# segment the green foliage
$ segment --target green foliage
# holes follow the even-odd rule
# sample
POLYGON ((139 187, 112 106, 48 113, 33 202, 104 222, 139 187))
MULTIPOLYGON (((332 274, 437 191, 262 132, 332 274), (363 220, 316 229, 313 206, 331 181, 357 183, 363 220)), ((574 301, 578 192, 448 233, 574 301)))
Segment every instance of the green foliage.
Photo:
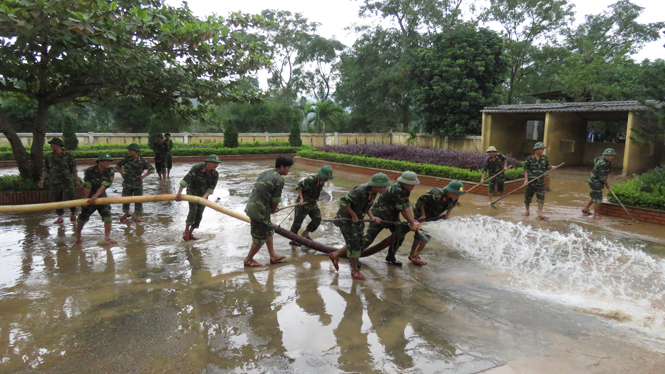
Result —
POLYGON ((495 102, 495 88, 501 84, 508 70, 506 60, 503 56, 503 44, 501 38, 493 31, 486 29, 477 29, 472 26, 465 26, 440 34, 433 35, 427 45, 419 50, 418 55, 414 58, 413 75, 413 96, 414 114, 418 114, 425 130, 430 133, 447 136, 463 136, 469 134, 480 134, 481 125, 479 111, 495 102))
POLYGON ((224 112, 218 114, 217 118, 225 123, 233 123, 239 132, 259 133, 260 132, 288 132, 292 124, 301 124, 303 117, 301 111, 286 102, 279 100, 268 100, 261 103, 236 103, 228 105, 224 112))
MULTIPOLYGON (((0 177, 0 191, 5 192, 35 191, 40 189, 37 182, 31 180, 27 180, 22 178, 18 175, 5 175, 0 177)), ((45 183, 45 189, 49 189, 48 180, 45 183)))
MULTIPOLYGON (((339 119, 344 116, 345 112, 344 109, 337 104, 330 100, 323 101, 312 103, 305 103, 304 111, 306 118, 306 123, 310 131, 321 132, 325 137, 326 129, 326 124, 328 127, 328 131, 335 131, 339 119)), ((325 143, 325 138, 324 139, 324 145, 325 143)))
POLYGON ((238 148, 238 132, 236 126, 231 122, 227 122, 224 127, 224 147, 231 148, 238 148))
MULTIPOLYGON (((624 205, 663 210, 665 210, 665 168, 661 166, 648 171, 639 176, 635 175, 633 179, 621 184, 612 186, 612 190, 624 205)), ((608 196, 609 201, 613 203, 619 203, 610 193, 608 196)))
POLYGON ((302 141, 300 133, 300 125, 294 122, 295 123, 292 123, 290 127, 289 138, 289 142, 288 144, 293 147, 298 147, 302 146, 302 141))
MULTIPOLYGON (((345 155, 336 153, 326 152, 319 152, 307 150, 303 150, 296 153, 299 157, 316 159, 361 166, 381 169, 399 171, 413 171, 419 174, 466 181, 480 182, 481 178, 481 174, 480 170, 472 170, 446 166, 390 160, 360 156, 345 155)), ((523 178, 524 172, 521 167, 516 169, 510 169, 505 172, 506 180, 513 180, 523 178)))
POLYGON ((71 116, 67 116, 64 121, 62 129, 64 146, 68 151, 73 151, 77 149, 79 141, 76 136, 74 121, 71 116))

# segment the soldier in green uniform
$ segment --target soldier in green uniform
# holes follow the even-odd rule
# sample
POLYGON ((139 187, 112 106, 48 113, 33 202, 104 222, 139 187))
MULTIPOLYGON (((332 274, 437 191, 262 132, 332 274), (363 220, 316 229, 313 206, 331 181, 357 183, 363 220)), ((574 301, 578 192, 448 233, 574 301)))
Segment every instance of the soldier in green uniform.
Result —
POLYGON ((158 134, 155 142, 152 147, 154 152, 155 168, 159 176, 160 182, 162 185, 166 185, 166 159, 169 152, 168 146, 164 139, 163 134, 158 134))
POLYGON ((164 142, 167 144, 168 152, 166 156, 166 161, 165 163, 167 174, 166 178, 170 179, 170 172, 172 168, 172 156, 173 142, 171 138, 171 134, 169 133, 165 133, 165 137, 164 142))
MULTIPOLYGON (((181 201, 181 195, 184 188, 187 188, 187 195, 198 196, 207 199, 209 195, 213 193, 219 179, 219 175, 216 169, 220 162, 219 156, 212 154, 207 157, 204 164, 200 164, 194 165, 180 183, 180 187, 176 195, 175 201, 181 201)), ((193 235, 193 231, 199 227, 205 206, 193 202, 189 202, 189 212, 187 217, 185 230, 183 234, 183 240, 198 240, 193 235)))
POLYGON ((381 219, 373 216, 370 210, 377 194, 383 194, 391 184, 387 174, 379 173, 374 175, 369 183, 357 186, 339 201, 339 209, 335 218, 341 220, 334 223, 341 231, 345 241, 346 246, 335 252, 330 253, 329 256, 336 270, 339 270, 339 256, 346 252, 351 265, 351 274, 354 279, 361 280, 365 280, 365 277, 359 272, 358 261, 365 246, 364 232, 365 226, 363 219, 366 214, 377 224, 381 223, 381 219))
POLYGON ((281 200, 281 195, 284 184, 283 176, 287 176, 293 164, 293 159, 283 156, 277 158, 274 169, 268 170, 260 174, 256 181, 250 198, 246 206, 245 211, 251 222, 251 228, 252 244, 248 254, 244 262, 244 267, 259 267, 263 265, 253 259, 265 242, 268 249, 271 264, 278 263, 286 258, 286 256, 279 256, 275 253, 273 245, 273 239, 274 229, 269 216, 279 211, 278 205, 281 200))
MULTIPOLYGON (((140 156, 141 149, 137 143, 132 143, 127 147, 129 155, 117 163, 116 168, 123 178, 123 185, 122 196, 143 196, 143 181, 146 177, 155 172, 155 170, 149 162, 144 158, 140 156), (143 174, 144 169, 148 172, 143 174)), ((143 212, 143 203, 135 203, 134 222, 143 222, 140 216, 143 212)), ((130 209, 130 204, 123 204, 122 209, 125 214, 119 219, 122 223, 131 216, 130 209)))
MULTIPOLYGON (((297 235, 304 219, 308 216, 311 218, 311 221, 307 226, 306 230, 302 233, 302 236, 311 240, 309 234, 317 229, 320 224, 322 219, 320 210, 318 206, 317 201, 322 190, 325 182, 334 178, 332 168, 328 166, 323 166, 317 172, 317 174, 309 176, 303 180, 299 182, 296 188, 298 195, 297 205, 295 209, 295 216, 290 231, 297 235)), ((299 243, 291 241, 289 244, 300 247, 299 243)))
POLYGON ((378 223, 370 223, 365 239, 365 247, 369 246, 383 229, 388 229, 395 235, 394 240, 390 247, 386 260, 389 264, 401 266, 403 262, 396 260, 395 255, 403 242, 407 233, 411 230, 415 232, 414 242, 427 242, 428 238, 419 231, 420 227, 419 223, 415 220, 410 209, 411 205, 409 199, 410 193, 416 185, 420 183, 415 172, 410 171, 406 171, 397 179, 398 183, 393 184, 386 189, 386 192, 381 195, 372 209, 372 213, 374 217, 380 218, 384 222, 378 223), (406 222, 401 222, 398 225, 385 223, 385 221, 400 222, 400 214, 406 219, 406 222))
POLYGON ((81 233, 84 226, 94 212, 97 211, 102 218, 105 228, 105 241, 110 244, 118 244, 110 238, 110 234, 112 225, 111 210, 110 204, 100 205, 96 205, 96 199, 102 197, 107 197, 106 191, 111 185, 113 181, 115 172, 111 165, 113 159, 109 153, 102 152, 98 156, 96 161, 97 165, 87 168, 84 173, 84 178, 85 196, 90 199, 87 202, 88 206, 84 206, 77 221, 76 238, 76 243, 80 244, 82 242, 81 237, 81 233))
MULTIPOLYGON (((420 222, 439 217, 445 213, 441 219, 448 219, 454 207, 456 207, 460 196, 466 194, 464 186, 461 182, 454 180, 443 188, 432 188, 418 198, 413 208, 413 214, 415 219, 420 222)), ((420 254, 428 242, 422 240, 414 241, 409 260, 416 265, 428 265, 425 261, 420 258, 420 254)))
POLYGON ((525 181, 523 186, 525 187, 525 199, 524 199, 526 211, 522 216, 529 216, 530 214, 529 208, 535 193, 538 205, 537 219, 542 220, 550 219, 543 215, 542 212, 545 200, 545 181, 543 177, 530 184, 527 184, 532 180, 540 176, 547 171, 556 169, 556 166, 550 165, 548 157, 543 154, 546 147, 542 142, 537 142, 534 146, 535 153, 525 160, 523 168, 525 181))
POLYGON ((480 184, 482 184, 485 180, 485 176, 487 175, 488 179, 500 173, 502 173, 490 181, 488 186, 489 204, 491 205, 495 188, 499 194, 504 192, 505 175, 502 172, 508 169, 506 156, 498 152, 494 146, 490 146, 486 152, 488 156, 483 164, 480 184))
POLYGON ((590 189, 590 199, 586 204, 582 210, 583 214, 590 215, 589 209, 593 203, 593 219, 601 219, 599 208, 602 203, 603 196, 602 191, 603 187, 610 189, 610 185, 608 179, 611 167, 611 163, 616 155, 615 149, 607 148, 601 156, 597 157, 594 161, 594 166, 590 175, 588 182, 590 189))
MULTIPOLYGON (((49 142, 52 152, 46 155, 44 159, 44 164, 41 179, 38 186, 43 189, 45 179, 48 175, 49 179, 52 197, 54 202, 66 201, 76 199, 75 185, 80 186, 77 174, 77 168, 75 160, 73 156, 63 150, 63 141, 59 138, 54 138, 49 142)), ((54 223, 59 224, 63 222, 64 209, 56 209, 58 217, 54 223)), ((71 223, 76 221, 76 208, 74 207, 70 208, 71 214, 70 219, 71 223)))

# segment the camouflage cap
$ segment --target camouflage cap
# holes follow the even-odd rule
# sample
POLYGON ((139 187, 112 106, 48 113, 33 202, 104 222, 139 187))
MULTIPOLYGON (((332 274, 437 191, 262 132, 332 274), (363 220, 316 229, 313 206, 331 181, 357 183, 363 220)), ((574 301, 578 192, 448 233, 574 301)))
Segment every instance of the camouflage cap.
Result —
POLYGON ((127 149, 136 151, 137 152, 141 152, 140 146, 139 145, 135 143, 130 143, 132 144, 128 145, 127 149))
POLYGON ((210 154, 205 161, 206 162, 212 162, 219 163, 221 162, 218 156, 214 154, 210 154))
POLYGON ((544 149, 547 147, 541 142, 537 142, 534 146, 533 148, 534 150, 539 149, 544 149))
POLYGON ((391 184, 389 177, 386 174, 382 173, 376 173, 372 178, 368 185, 372 187, 389 187, 391 184))
POLYGON ((333 173, 333 169, 329 166, 326 165, 318 169, 318 175, 323 178, 329 179, 333 179, 334 178, 333 173))
POLYGON ((454 180, 444 187, 444 191, 445 190, 449 192, 461 195, 467 194, 466 193, 465 189, 464 191, 464 186, 461 182, 454 180))
POLYGON ((616 153, 614 149, 612 148, 607 148, 603 153, 604 156, 616 156, 616 153))
POLYGON ((486 152, 486 153, 491 152, 497 152, 497 149, 493 146, 489 146, 486 152))
POLYGON ((106 152, 102 152, 101 154, 100 152, 97 158, 97 161, 113 161, 113 157, 108 153, 106 152))
POLYGON ((156 138, 164 138, 164 135, 160 133, 156 135, 156 138))
POLYGON ((62 147, 63 145, 64 147, 64 141, 63 143, 62 139, 56 137, 47 143, 50 144, 54 144, 62 147))
POLYGON ((420 184, 420 182, 417 177, 416 173, 412 171, 405 171, 397 180, 398 182, 410 185, 416 185, 420 184))

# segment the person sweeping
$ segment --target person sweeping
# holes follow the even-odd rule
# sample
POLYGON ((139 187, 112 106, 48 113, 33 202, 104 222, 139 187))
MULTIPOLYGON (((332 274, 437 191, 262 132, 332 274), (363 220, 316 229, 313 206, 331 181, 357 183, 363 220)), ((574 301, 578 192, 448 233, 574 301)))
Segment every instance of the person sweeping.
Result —
POLYGON ((164 137, 161 133, 156 135, 156 141, 152 147, 154 154, 155 168, 158 174, 161 184, 164 185, 166 184, 166 168, 167 156, 169 152, 168 144, 164 141, 164 137))
POLYGON ((490 146, 486 151, 487 157, 483 165, 481 172, 481 178, 480 185, 485 181, 485 176, 492 177, 496 175, 488 184, 489 206, 492 204, 494 189, 500 194, 504 192, 505 176, 502 172, 508 169, 507 158, 502 154, 498 152, 494 146, 490 146))
MULTIPOLYGON (((332 167, 328 166, 323 166, 317 172, 317 174, 309 176, 298 183, 296 190, 298 194, 297 206, 295 208, 295 216, 290 231, 297 234, 301 227, 302 223, 307 216, 311 217, 311 221, 301 235, 306 238, 311 240, 309 234, 318 228, 322 219, 320 209, 317 202, 326 181, 334 179, 332 167)), ((301 246, 296 242, 292 241, 288 244, 295 246, 301 246)))
MULTIPOLYGON (((204 164, 194 165, 180 183, 180 186, 175 199, 177 201, 182 201, 181 195, 184 188, 187 188, 187 194, 201 197, 207 199, 209 195, 213 193, 219 179, 219 175, 216 169, 220 162, 219 156, 211 153, 206 159, 204 164)), ((189 207, 185 230, 183 234, 183 240, 187 241, 199 239, 193 235, 193 231, 199 227, 205 206, 190 202, 189 207)))
POLYGON ((615 149, 607 148, 601 156, 597 157, 594 161, 594 165, 589 177, 588 182, 590 189, 590 198, 583 208, 582 213, 587 216, 591 214, 589 209, 593 204, 593 219, 602 219, 600 212, 600 205, 602 204, 603 194, 603 186, 609 190, 611 187, 609 183, 608 178, 611 168, 611 164, 616 155, 615 149))
POLYGON ((110 234, 112 226, 111 209, 110 204, 100 205, 96 205, 96 199, 107 197, 106 191, 111 185, 114 179, 115 172, 111 165, 113 159, 109 153, 102 152, 98 156, 96 161, 97 165, 87 168, 84 173, 84 177, 85 197, 89 199, 86 206, 82 207, 81 213, 77 220, 76 237, 76 244, 82 243, 81 234, 84 226, 87 222, 92 214, 97 211, 101 217, 105 228, 105 241, 109 244, 116 244, 118 243, 110 238, 110 234))
POLYGON ((529 182, 539 177, 547 171, 556 169, 557 167, 551 165, 547 156, 543 154, 546 147, 542 142, 537 142, 534 146, 534 154, 528 157, 524 163, 524 176, 525 198, 524 200, 526 211, 522 216, 530 216, 530 205, 535 193, 538 205, 537 219, 542 220, 548 220, 549 218, 543 215, 543 209, 545 201, 545 179, 541 178, 532 183, 529 182))
MULTIPOLYGON (((39 185, 40 188, 44 188, 44 183, 47 175, 49 179, 51 193, 54 202, 67 201, 76 199, 76 195, 75 186, 81 186, 77 174, 77 166, 74 157, 63 150, 64 144, 60 138, 54 138, 48 142, 53 151, 45 156, 43 169, 39 185)), ((57 219, 54 223, 57 224, 63 223, 64 209, 56 209, 57 219)), ((69 209, 71 213, 70 220, 72 223, 76 222, 76 217, 77 210, 75 206, 69 209)))
MULTIPOLYGON (((155 172, 153 166, 144 158, 140 156, 141 149, 137 143, 132 143, 127 147, 129 155, 124 158, 116 164, 116 169, 123 178, 122 189, 122 196, 143 196, 143 181, 146 177, 155 172), (147 172, 143 175, 144 170, 147 172)), ((140 217, 143 213, 143 203, 135 203, 134 218, 134 222, 144 222, 140 217)), ((130 204, 123 204, 122 207, 124 214, 120 219, 120 223, 131 217, 130 204)))
POLYGON ((339 201, 339 208, 335 218, 337 220, 334 224, 340 229, 346 244, 343 248, 329 254, 329 257, 333 264, 335 270, 339 271, 339 256, 345 252, 351 265, 351 274, 354 279, 361 280, 365 280, 365 278, 360 272, 358 265, 358 261, 365 246, 366 242, 364 232, 365 226, 363 219, 366 214, 377 224, 381 222, 380 218, 374 217, 370 211, 377 194, 383 194, 391 184, 388 175, 381 173, 377 173, 371 179, 369 183, 357 186, 339 201))

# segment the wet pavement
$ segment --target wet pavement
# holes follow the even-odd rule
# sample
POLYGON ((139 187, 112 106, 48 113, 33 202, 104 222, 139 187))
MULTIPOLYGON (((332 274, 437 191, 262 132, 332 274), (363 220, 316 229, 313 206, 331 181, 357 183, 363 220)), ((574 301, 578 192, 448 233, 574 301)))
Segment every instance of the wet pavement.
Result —
MULTIPOLYGON (((366 282, 352 281, 347 262, 342 261, 336 273, 326 255, 289 246, 286 239, 275 235, 276 252, 287 256, 287 262, 255 269, 243 269, 242 262, 251 243, 248 224, 207 209, 196 242, 181 241, 188 204, 173 202, 145 204, 145 223, 118 223, 122 208, 113 205, 114 224, 112 234, 118 245, 104 246, 102 220, 94 214, 83 232, 84 245, 74 245, 72 224, 53 225, 54 212, 0 215, 0 372, 5 373, 311 373, 599 373, 661 373, 665 363, 665 233, 661 226, 642 223, 631 225, 617 219, 592 220, 579 214, 588 192, 584 178, 569 175, 552 181, 544 212, 552 218, 548 223, 522 217, 522 195, 505 198, 496 210, 488 208, 486 196, 466 195, 450 221, 424 225, 434 237, 422 256, 430 265, 420 268, 406 262, 411 234, 397 256, 406 263, 400 268, 385 265, 381 253, 363 260, 366 282)), ((219 165, 220 181, 210 200, 242 212, 257 174, 270 167, 270 161, 236 162, 219 165)), ((339 171, 325 189, 333 194, 334 202, 322 205, 323 217, 333 217, 338 199, 368 177, 339 171)), ((159 186, 154 175, 147 179, 145 194, 173 193, 191 164, 179 164, 168 186, 159 186)), ((284 205, 295 201, 294 184, 316 169, 297 163, 286 180, 284 205)), ((341 235, 332 224, 326 223, 311 237, 330 246, 343 246, 341 235)), ((120 196, 121 180, 118 176, 109 196, 120 196)), ((430 187, 418 186, 412 194, 412 202, 430 187)), ((257 256, 258 262, 269 263, 265 247, 257 256)), ((272 222, 281 223, 287 211, 278 213, 272 222)), ((291 227, 289 218, 281 226, 291 227)))

